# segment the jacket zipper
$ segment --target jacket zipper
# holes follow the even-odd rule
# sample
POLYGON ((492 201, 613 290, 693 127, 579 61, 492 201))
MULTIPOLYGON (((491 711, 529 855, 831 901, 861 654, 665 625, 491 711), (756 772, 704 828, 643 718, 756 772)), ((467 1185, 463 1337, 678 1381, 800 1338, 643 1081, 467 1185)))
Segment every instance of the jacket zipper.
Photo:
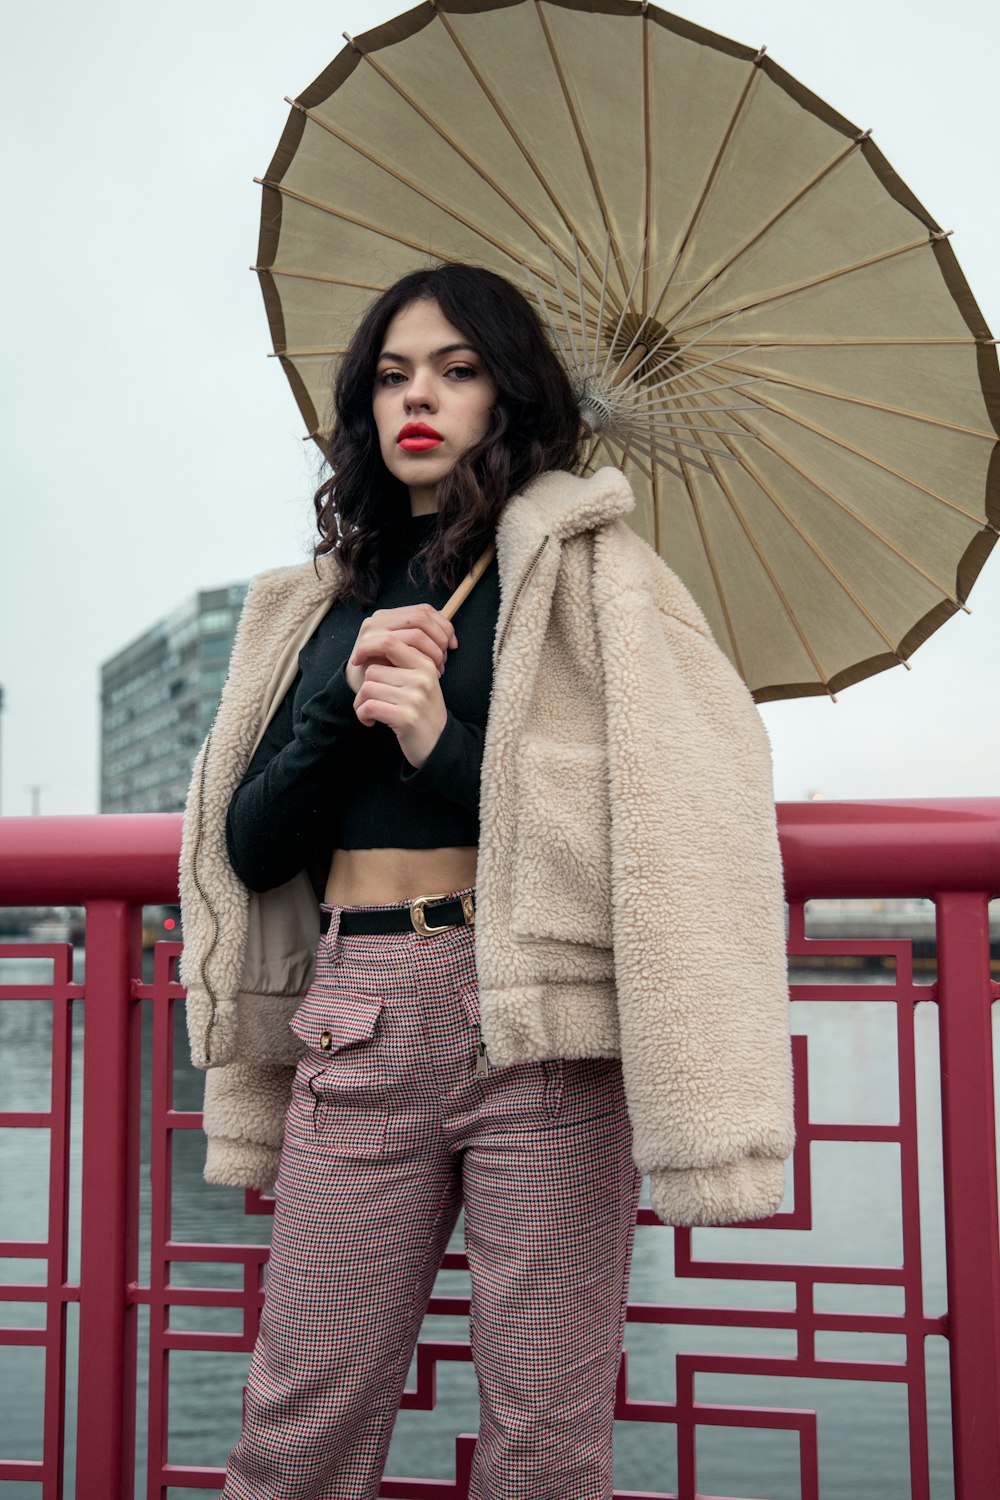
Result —
POLYGON ((547 533, 543 538, 527 569, 521 579, 515 592, 514 598, 507 616, 497 649, 497 659, 501 653, 519 598, 529 579, 549 539, 549 535, 547 533))
POLYGON ((196 835, 192 858, 192 878, 196 888, 210 915, 213 923, 213 936, 201 967, 201 977, 210 1001, 210 1014, 205 1033, 205 1046, 206 1066, 210 1063, 211 1038, 217 1016, 218 998, 207 976, 207 966, 218 944, 220 926, 218 913, 212 904, 198 876, 197 862, 202 842, 204 817, 204 788, 209 748, 219 710, 218 707, 205 741, 205 750, 199 778, 199 805, 196 835))
POLYGON ((205 1048, 206 1066, 210 1061, 211 1036, 215 1024, 218 1001, 207 975, 208 963, 218 943, 219 927, 218 915, 200 881, 197 867, 203 832, 204 806, 204 788, 209 748, 214 726, 214 721, 206 740, 199 779, 199 801, 197 831, 192 857, 192 877, 196 888, 212 919, 213 925, 213 937, 201 966, 201 977, 210 1000, 210 1014, 205 1033, 205 1048))
POLYGON ((481 1028, 478 1032, 478 1038, 475 1072, 476 1076, 489 1076, 490 1072, 490 1065, 488 1057, 486 1044, 482 1038, 481 1028))

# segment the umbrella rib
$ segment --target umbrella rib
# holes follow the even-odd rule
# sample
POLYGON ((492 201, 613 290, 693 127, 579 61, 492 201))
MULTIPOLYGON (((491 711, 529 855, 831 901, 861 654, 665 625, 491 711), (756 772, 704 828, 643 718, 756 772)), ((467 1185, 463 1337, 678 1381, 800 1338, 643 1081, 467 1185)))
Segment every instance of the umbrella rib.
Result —
POLYGON ((586 364, 586 346, 583 328, 581 324, 581 344, 583 352, 582 356, 577 347, 563 285, 562 278, 558 273, 554 255, 551 246, 547 246, 552 262, 553 276, 560 305, 560 309, 567 332, 574 360, 580 369, 586 364))
MULTIPOLYGON (((650 399, 645 403, 649 409, 658 408, 667 403, 695 399, 709 392, 715 392, 740 388, 750 385, 760 385, 765 377, 755 376, 743 380, 715 383, 690 392, 667 393, 662 395, 654 395, 648 392, 650 399)), ((691 373, 695 373, 701 367, 697 366, 691 373)))
MULTIPOLYGON (((543 287, 536 267, 527 265, 522 259, 519 264, 529 277, 539 282, 539 286, 532 287, 532 293, 544 315, 560 313, 560 301, 558 293, 558 281, 551 282, 551 290, 549 290, 549 280, 547 276, 543 287)), ((596 327, 593 313, 584 306, 581 317, 581 333, 585 333, 596 327)), ((565 341, 561 341, 563 347, 566 347, 565 341)), ((595 342, 598 335, 595 330, 595 342)))
POLYGON ((710 537, 706 528, 704 514, 682 454, 681 458, 682 478, 689 500, 704 552, 712 577, 716 594, 737 669, 745 682, 746 673, 730 611, 722 578, 710 537))
MULTIPOLYGON (((599 273, 599 267, 568 211, 556 195, 551 185, 541 172, 529 151, 453 27, 445 12, 437 8, 437 16, 482 92, 509 135, 573 239, 580 244, 591 268, 595 273, 599 273)), ((594 289, 588 285, 588 290, 594 296, 594 289)))
MULTIPOLYGON (((798 338, 785 336, 778 338, 763 336, 756 340, 757 347, 764 349, 780 348, 873 347, 919 347, 995 345, 998 341, 991 339, 981 339, 974 336, 962 337, 925 338, 915 337, 822 337, 798 338)), ((727 342, 707 336, 698 341, 700 346, 715 347, 727 342)))
POLYGON ((603 271, 594 342, 595 357, 594 362, 595 371, 600 355, 600 343, 608 288, 607 283, 611 249, 610 234, 606 238, 603 271))
MULTIPOLYGON (((523 263, 520 254, 497 238, 479 223, 452 207, 397 169, 381 157, 346 134, 311 110, 305 108, 293 100, 286 100, 293 108, 298 109, 309 120, 320 127, 355 153, 414 193, 437 210, 464 226, 517 264, 523 263)), ((274 183, 265 183, 269 186, 281 187, 274 183)))
MULTIPOLYGON (((638 468, 652 485, 655 466, 647 467, 632 447, 631 440, 613 436, 604 432, 602 439, 614 458, 614 446, 622 448, 622 467, 626 458, 638 468)), ((660 465, 679 478, 683 477, 680 471, 671 460, 661 456, 659 460, 660 465)))
MULTIPOLYGON (((898 656, 897 645, 869 611, 817 542, 792 515, 751 460, 741 455, 745 470, 757 486, 839 587, 884 642, 891 653, 909 669, 909 663, 898 656)), ((744 422, 750 436, 756 436, 748 424, 744 422)))
POLYGON ((757 541, 732 491, 725 481, 716 464, 709 458, 713 475, 730 508, 766 574, 783 609, 811 661, 821 683, 830 692, 828 674, 813 649, 795 611, 768 562, 766 556, 757 541))
MULTIPOLYGON (((691 348, 703 343, 703 335, 699 334, 682 347, 674 347, 668 354, 657 362, 656 355, 663 345, 674 341, 674 332, 667 330, 650 346, 629 372, 634 376, 638 376, 641 370, 643 383, 648 383, 661 370, 676 362, 691 348)), ((743 310, 738 310, 710 324, 710 332, 739 314, 743 310)), ((645 315, 640 326, 641 330, 650 320, 649 315, 645 315)), ((731 347, 731 339, 726 346, 731 347)))
MULTIPOLYGON (((378 225, 360 216, 295 190, 284 184, 265 179, 254 178, 258 184, 271 188, 286 196, 307 206, 407 247, 421 254, 434 257, 439 255, 439 251, 434 247, 378 225)), ((483 232, 483 237, 519 266, 524 267, 524 258, 483 232)), ((550 279, 536 268, 532 268, 539 280, 546 281, 550 279)), ((458 220, 458 215, 444 210, 458 220)))
MULTIPOLYGON (((725 432, 731 436, 742 437, 748 435, 744 432, 721 429, 715 426, 703 426, 686 421, 677 421, 678 416, 684 413, 665 412, 650 415, 644 418, 650 430, 662 435, 664 427, 672 430, 679 429, 686 432, 725 432)), ((703 408, 697 414, 709 416, 713 413, 703 408)), ((724 452, 718 455, 725 457, 724 452)))
MULTIPOLYGON (((674 438, 667 439, 661 436, 647 434, 643 438, 644 446, 662 462, 673 448, 673 457, 680 459, 679 446, 695 449, 706 454, 717 453, 717 450, 709 450, 696 443, 674 438)), ((689 454, 684 454, 686 461, 694 467, 710 472, 707 464, 689 454)), ((719 455, 729 458, 730 454, 719 455)))
MULTIPOLYGON (((715 357, 692 366, 680 365, 673 374, 656 380, 652 380, 652 376, 658 374, 660 370, 676 364, 682 353, 694 346, 697 341, 692 341, 676 354, 670 356, 646 374, 644 378, 653 382, 645 386, 646 391, 650 394, 682 379, 687 375, 696 373, 705 369, 723 365, 724 361, 741 356, 754 350, 756 345, 747 346, 735 351, 730 349, 715 357)), ((758 376, 750 379, 760 381, 763 377, 758 376)))
POLYGON ((652 211, 652 150, 651 105, 650 48, 648 6, 643 6, 642 17, 643 93, 644 202, 643 261, 643 278, 642 307, 648 306, 649 278, 650 270, 648 248, 650 242, 652 211))
MULTIPOLYGON (((985 431, 857 395, 816 385, 769 372, 761 377, 769 384, 785 386, 792 389, 896 416, 963 435, 987 440, 991 442, 997 441, 997 433, 985 431)), ((723 362, 721 367, 739 374, 754 375, 753 371, 739 364, 723 362)))
MULTIPOLYGON (((702 406, 681 406, 665 405, 659 402, 644 404, 639 404, 634 409, 634 414, 637 418, 654 422, 679 415, 693 415, 704 414, 707 410, 723 412, 758 409, 750 405, 726 405, 709 408, 702 406)), ((666 398, 673 401, 684 399, 682 395, 666 398)), ((725 387, 708 387, 712 392, 725 387)), ((697 393, 685 393, 689 400, 697 393)))
MULTIPOLYGON (((626 318, 640 273, 642 265, 640 261, 625 292, 614 334, 608 342, 606 356, 599 374, 603 378, 615 356, 615 347, 626 318)), ((628 347, 629 353, 636 342, 637 334, 633 334, 628 347)), ((648 322, 648 315, 641 320, 640 329, 648 322)), ((616 361, 620 364, 621 360, 616 361)))
POLYGON ((327 358, 343 356, 347 351, 346 346, 318 346, 314 347, 287 348, 268 352, 266 357, 283 359, 287 358, 292 359, 327 358))
POLYGON ((595 196, 614 251, 616 266, 621 267, 623 255, 616 237, 591 154, 586 144, 578 116, 573 104, 567 81, 550 32, 549 27, 539 0, 535 0, 535 11, 544 34, 551 59, 595 196))
POLYGON ((651 482, 651 489, 653 504, 654 542, 654 548, 658 554, 661 554, 662 539, 661 512, 661 484, 658 467, 654 463, 651 482))
POLYGON ((585 455, 582 465, 582 472, 586 472, 593 460, 596 451, 600 444, 601 440, 599 436, 595 436, 591 442, 589 447, 585 455))
MULTIPOLYGON (((373 56, 360 48, 356 40, 349 38, 350 44, 383 80, 428 126, 442 140, 497 194, 543 244, 549 245, 551 239, 532 218, 480 163, 476 162, 459 144, 373 56)), ((572 269, 570 261, 561 250, 555 249, 556 253, 567 269, 572 269)), ((522 258, 515 255, 513 259, 522 265, 522 258)), ((588 290, 593 294, 593 288, 588 286, 588 290)))
POLYGON ((751 394, 751 398, 755 403, 822 438, 883 472, 888 474, 921 493, 938 502, 970 522, 979 530, 986 529, 997 532, 998 528, 951 500, 862 449, 802 416, 771 400, 761 391, 751 394))
POLYGON ((260 274, 267 274, 376 292, 381 292, 387 290, 386 283, 374 283, 317 272, 303 271, 289 267, 253 265, 250 269, 260 274))
POLYGON ((966 613, 970 611, 947 586, 929 573, 887 536, 831 490, 809 470, 805 468, 788 453, 780 448, 764 433, 755 428, 744 419, 737 418, 748 434, 752 436, 780 462, 784 464, 814 488, 891 552, 901 562, 917 574, 941 595, 966 613))
MULTIPOLYGON (((807 292, 832 281, 870 268, 885 261, 916 250, 930 247, 940 235, 931 234, 929 238, 924 238, 903 244, 850 264, 767 293, 752 301, 718 311, 713 317, 726 317, 738 313, 747 314, 769 304, 807 292)), ((711 321, 711 317, 701 317, 679 329, 675 336, 686 335, 689 330, 711 321)))
MULTIPOLYGON (((866 131, 840 150, 821 168, 778 207, 764 224, 740 245, 734 249, 710 273, 706 273, 694 296, 700 295, 709 285, 729 272, 736 263, 768 234, 785 216, 867 140, 872 132, 866 131)), ((678 307, 673 313, 665 315, 663 321, 669 325, 682 310, 678 307)))
POLYGON ((577 297, 577 307, 580 331, 580 339, 584 357, 584 368, 589 364, 589 353, 587 345, 587 314, 585 292, 582 269, 580 261, 580 246, 578 241, 574 236, 573 245, 574 257, 576 265, 576 278, 575 289, 577 297))
POLYGON ((550 315, 549 305, 542 284, 533 267, 525 266, 525 270, 532 285, 531 290, 535 298, 540 313, 550 333, 554 345, 567 369, 571 368, 572 360, 571 350, 566 340, 570 340, 570 330, 565 328, 566 341, 563 337, 563 332, 550 315))
POLYGON ((394 231, 383 228, 360 216, 300 192, 283 184, 264 179, 254 178, 258 184, 272 188, 287 197, 339 219, 398 243, 423 254, 434 255, 436 251, 432 247, 394 231))
POLYGON ((686 250, 714 186, 723 160, 758 76, 764 53, 763 47, 753 62, 752 69, 742 89, 726 127, 704 185, 685 228, 678 248, 651 312, 652 317, 659 318, 660 310, 677 268, 686 250))

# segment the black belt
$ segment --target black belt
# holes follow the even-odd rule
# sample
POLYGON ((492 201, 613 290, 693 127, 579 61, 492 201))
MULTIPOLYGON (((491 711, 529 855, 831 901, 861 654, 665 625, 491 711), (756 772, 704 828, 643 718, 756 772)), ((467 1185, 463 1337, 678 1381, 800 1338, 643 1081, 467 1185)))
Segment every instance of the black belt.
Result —
MULTIPOLYGON (((459 896, 426 895, 415 898, 405 906, 378 910, 343 909, 340 913, 339 930, 341 934, 380 934, 415 931, 424 936, 431 936, 463 926, 475 926, 475 893, 466 892, 459 896)), ((321 931, 325 934, 331 925, 332 913, 323 909, 321 913, 321 931)))

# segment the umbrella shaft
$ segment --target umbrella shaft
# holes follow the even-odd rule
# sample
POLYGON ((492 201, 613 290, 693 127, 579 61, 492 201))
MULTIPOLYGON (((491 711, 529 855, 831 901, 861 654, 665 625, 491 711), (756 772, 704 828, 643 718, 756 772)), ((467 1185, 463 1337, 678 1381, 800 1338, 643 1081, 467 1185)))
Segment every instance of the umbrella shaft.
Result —
POLYGON ((613 386, 617 387, 629 378, 645 358, 648 352, 648 345, 640 342, 634 345, 627 357, 616 370, 612 382, 613 386))

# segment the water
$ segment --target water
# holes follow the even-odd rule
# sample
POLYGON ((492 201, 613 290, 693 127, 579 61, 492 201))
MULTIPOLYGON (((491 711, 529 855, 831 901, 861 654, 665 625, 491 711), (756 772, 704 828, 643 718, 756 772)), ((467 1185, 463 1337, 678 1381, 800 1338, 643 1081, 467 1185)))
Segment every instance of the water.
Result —
MULTIPOLYGON (((638 1228, 629 1302, 666 1303, 677 1309, 730 1307, 790 1312, 795 1304, 793 1281, 724 1276, 725 1262, 899 1266, 902 1255, 898 1151, 893 1143, 820 1141, 811 1149, 813 1226, 810 1230, 694 1230, 693 1257, 721 1264, 720 1275, 676 1277, 670 1229, 638 1228)), ((808 1426, 804 1411, 815 1411, 822 1500, 907 1500, 911 1493, 905 1383, 708 1372, 696 1374, 693 1393, 699 1403, 781 1409, 808 1426)), ((893 1005, 795 1002, 792 1028, 808 1037, 811 1120, 891 1124, 899 1118, 893 1005)), ((175 1463, 222 1466, 238 1432, 248 1353, 197 1351, 171 1354, 169 1459, 175 1463)), ((796 1333, 789 1328, 715 1326, 678 1315, 667 1325, 631 1321, 626 1328, 629 1400, 667 1404, 675 1399, 678 1354, 796 1357, 796 1333)), ((766 1409, 760 1427, 699 1423, 696 1434, 699 1493, 768 1500, 800 1500, 800 1435, 794 1424, 769 1429, 766 1409)), ((936 1007, 920 1003, 915 1012, 919 1125, 924 1312, 933 1317, 945 1310, 936 1007)), ((472 1364, 448 1360, 437 1366, 437 1405, 433 1411, 401 1411, 394 1432, 386 1474, 452 1477, 456 1434, 477 1431, 477 1392, 472 1364)), ((203 1145, 200 1132, 174 1133, 173 1239, 254 1245, 267 1239, 270 1219, 245 1215, 243 1193, 206 1186, 201 1177, 203 1145)), ((47 1108, 52 1017, 50 1001, 12 1001, 0 1003, 0 1097, 6 1110, 47 1108)), ((44 1238, 47 1231, 47 1131, 6 1131, 0 1145, 0 1216, 4 1237, 44 1238)), ((4 1347, 0 1349, 0 1458, 40 1459, 43 1352, 34 1348, 4 1347)), ((674 1427, 636 1419, 615 1424, 615 1482, 618 1489, 673 1493, 677 1483, 674 1427)), ((940 1335, 926 1338, 931 1497, 952 1497, 947 1353, 940 1335)), ((904 1309, 902 1289, 830 1282, 814 1287, 817 1312, 897 1315, 904 1309)), ((905 1355, 901 1334, 819 1330, 815 1356, 832 1360, 901 1361, 905 1355)), ((238 1332, 241 1315, 232 1309, 174 1308, 172 1327, 238 1332)), ((241 1267, 174 1263, 174 1284, 239 1287, 241 1267)), ((188 1066, 179 1005, 175 1108, 199 1108, 202 1077, 188 1066)), ((137 1494, 144 1495, 146 1412, 146 1309, 140 1309, 137 1494)), ((80 1100, 74 1111, 70 1280, 78 1276, 80 1100)), ((73 1494, 76 1309, 70 1306, 67 1497, 73 1494)), ((141 1282, 148 1276, 149 1126, 143 1121, 141 1282)), ((458 1341, 467 1337, 466 1319, 429 1316, 422 1337, 458 1341)), ((0 983, 44 983, 36 963, 0 961, 0 983)), ((9 1326, 42 1326, 40 1306, 7 1302, 2 1320, 9 1326)), ((41 1281, 44 1263, 7 1260, 0 1267, 3 1281, 41 1281)), ((39 1485, 0 1481, 1 1500, 37 1500, 39 1485)), ((437 1293, 467 1294, 468 1275, 442 1271, 437 1293)), ((74 1022, 74 1078, 82 1079, 83 1005, 74 1022)), ((149 1083, 149 1016, 144 1026, 144 1079, 149 1083)), ((171 1500, 217 1492, 172 1488, 171 1500)), ((460 1222, 451 1248, 463 1246, 460 1222)))

